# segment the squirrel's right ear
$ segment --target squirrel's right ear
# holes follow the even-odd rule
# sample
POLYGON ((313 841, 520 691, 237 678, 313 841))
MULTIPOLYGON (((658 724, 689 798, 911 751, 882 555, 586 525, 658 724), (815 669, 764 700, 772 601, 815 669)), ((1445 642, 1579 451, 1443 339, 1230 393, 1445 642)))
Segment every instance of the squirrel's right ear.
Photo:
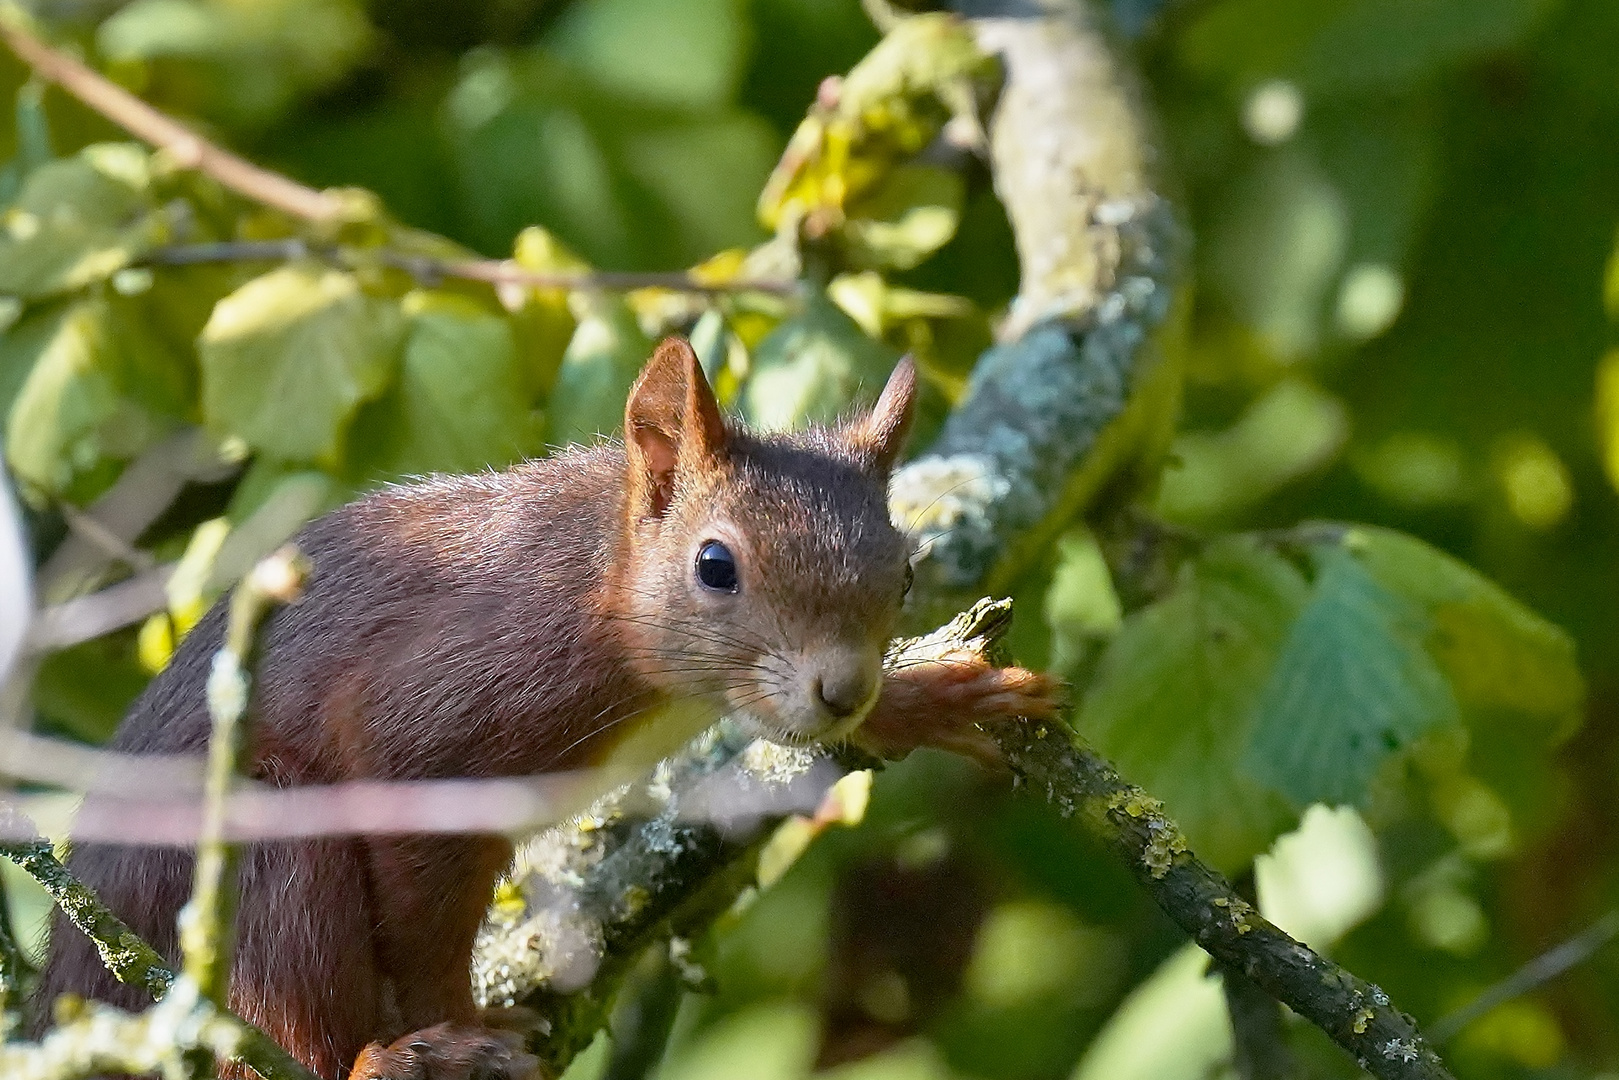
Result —
POLYGON ((701 470, 715 464, 724 453, 726 431, 719 407, 692 347, 684 338, 672 336, 661 341, 632 388, 627 402, 624 428, 626 450, 630 468, 629 483, 630 513, 639 519, 663 516, 673 498, 676 478, 683 470, 701 470))
POLYGON ((844 429, 843 435, 851 450, 867 467, 885 475, 890 472, 902 449, 911 423, 917 380, 914 362, 908 354, 894 368, 877 402, 869 413, 855 420, 844 429))

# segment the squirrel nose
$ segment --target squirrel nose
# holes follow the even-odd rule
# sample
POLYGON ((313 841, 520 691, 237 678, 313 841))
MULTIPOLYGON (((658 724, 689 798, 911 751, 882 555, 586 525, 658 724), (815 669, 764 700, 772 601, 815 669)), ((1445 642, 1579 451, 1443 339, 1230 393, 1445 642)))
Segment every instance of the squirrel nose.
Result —
POLYGON ((824 670, 814 678, 813 687, 816 699, 835 719, 842 720, 852 715, 869 701, 875 686, 875 674, 863 664, 849 663, 824 670))

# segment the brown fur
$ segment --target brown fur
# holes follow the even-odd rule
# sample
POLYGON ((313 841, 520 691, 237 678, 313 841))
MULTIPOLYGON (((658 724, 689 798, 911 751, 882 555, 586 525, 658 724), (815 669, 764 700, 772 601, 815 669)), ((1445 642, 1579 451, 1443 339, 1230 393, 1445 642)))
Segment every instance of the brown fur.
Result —
MULTIPOLYGON (((522 775, 591 766, 652 707, 671 699, 713 700, 715 711, 747 704, 768 734, 801 740, 828 734, 836 724, 812 706, 822 677, 861 677, 891 634, 902 598, 906 546, 886 518, 884 482, 907 424, 914 373, 904 364, 875 412, 843 432, 762 439, 726 428, 688 345, 675 339, 662 344, 630 397, 624 445, 572 450, 498 474, 440 478, 379 491, 311 523, 296 541, 315 566, 305 597, 266 623, 254 699, 254 776, 279 786, 359 780, 522 775), (736 595, 715 595, 692 582, 694 553, 705 539, 720 539, 735 553, 744 584, 736 595)), ((322 1076, 428 1080, 518 1076, 533 1066, 507 1034, 479 1024, 468 979, 472 940, 511 848, 501 837, 412 837, 304 840, 253 844, 244 851, 231 1005, 322 1076)), ((976 718, 1048 708, 1050 685, 1025 672, 1015 681, 980 664, 942 666, 935 698, 924 667, 883 689, 866 724, 873 747, 895 754, 930 740, 980 750, 965 733, 976 718)), ((111 746, 129 753, 203 753, 209 735, 203 686, 225 622, 222 603, 202 620, 127 715, 111 746)), ((75 849, 70 867, 163 954, 176 956, 175 916, 189 893, 192 856, 184 851, 94 844, 75 849)), ((141 992, 115 983, 84 938, 58 919, 38 1006, 69 991, 139 1009, 141 992)))

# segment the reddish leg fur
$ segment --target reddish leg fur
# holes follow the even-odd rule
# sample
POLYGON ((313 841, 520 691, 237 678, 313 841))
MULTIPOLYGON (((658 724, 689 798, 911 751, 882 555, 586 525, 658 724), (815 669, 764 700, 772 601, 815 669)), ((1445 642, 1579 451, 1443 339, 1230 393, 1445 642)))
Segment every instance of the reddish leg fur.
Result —
POLYGON ((886 674, 878 703, 853 737, 855 742, 880 757, 896 759, 923 745, 951 751, 997 768, 1002 762, 993 740, 977 724, 1018 718, 1049 719, 1055 716, 1061 699, 1061 684, 1047 676, 1021 668, 996 668, 975 652, 962 649, 931 660, 909 663, 886 674))

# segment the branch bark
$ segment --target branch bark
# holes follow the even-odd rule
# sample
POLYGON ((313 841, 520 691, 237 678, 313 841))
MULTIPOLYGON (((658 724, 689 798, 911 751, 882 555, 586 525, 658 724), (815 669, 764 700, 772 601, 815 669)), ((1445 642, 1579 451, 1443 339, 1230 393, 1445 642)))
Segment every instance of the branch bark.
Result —
POLYGON ((1063 528, 1090 509, 1104 488, 1132 488, 1131 477, 1156 475, 1172 429, 1180 382, 1175 350, 1169 347, 1188 246, 1186 231, 1157 187, 1155 133, 1133 72, 1113 47, 1101 15, 1079 0, 961 0, 954 6, 967 20, 980 47, 1001 57, 1006 79, 989 122, 991 169, 1013 230, 1021 266, 1020 291, 1000 332, 1001 343, 978 359, 968 390, 932 447, 897 473, 891 489, 894 511, 923 544, 916 570, 919 592, 931 601, 918 616, 924 626, 986 595, 1009 592, 1063 528))
POLYGON ((993 732, 1023 791, 1043 799, 1114 850, 1160 907, 1225 969, 1237 972, 1320 1028, 1379 1080, 1445 1080, 1451 1075, 1420 1034, 1414 1021, 1395 1007, 1385 992, 1328 960, 1266 921, 1225 879, 1191 854, 1178 827, 1164 813, 1160 802, 1123 780, 1105 760, 1079 743, 1067 728, 1055 725, 1015 725, 993 732))

